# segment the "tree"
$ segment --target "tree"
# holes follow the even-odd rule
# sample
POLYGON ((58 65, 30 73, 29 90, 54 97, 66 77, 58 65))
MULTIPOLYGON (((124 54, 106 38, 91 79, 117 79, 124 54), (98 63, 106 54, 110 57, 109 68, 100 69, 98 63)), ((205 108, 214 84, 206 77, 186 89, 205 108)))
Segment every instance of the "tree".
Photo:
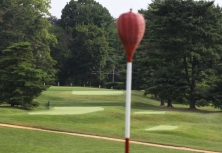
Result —
POLYGON ((89 24, 93 24, 97 26, 106 30, 106 33, 110 33, 111 27, 112 24, 113 26, 113 19, 108 10, 100 4, 97 2, 93 0, 81 0, 73 1, 75 0, 70 0, 69 4, 68 2, 67 4, 62 11, 61 20, 61 25, 63 28, 68 27, 75 27, 77 23, 78 24, 82 24, 86 25, 89 24))
POLYGON ((50 27, 49 31, 55 35, 57 39, 58 43, 54 46, 52 44, 51 49, 51 55, 53 58, 53 59, 57 61, 56 65, 54 67, 57 71, 57 80, 60 84, 61 85, 67 85, 67 81, 72 71, 73 66, 72 65, 71 66, 69 61, 71 60, 72 56, 70 48, 69 48, 71 44, 73 39, 72 34, 71 32, 67 32, 68 30, 61 28, 63 27, 57 26, 54 26, 50 27))
POLYGON ((76 75, 74 76, 76 76, 80 75, 82 79, 89 80, 88 78, 90 77, 92 71, 98 71, 97 79, 98 83, 101 83, 102 79, 102 75, 101 73, 102 69, 105 65, 108 54, 107 49, 108 51, 108 43, 105 36, 105 32, 100 28, 94 25, 78 25, 74 28, 73 33, 74 39, 72 47, 72 60, 74 63, 76 69, 74 71, 76 75))
MULTIPOLYGON (((60 70, 58 76, 62 85, 66 84, 70 81, 75 80, 75 82, 89 82, 86 84, 90 85, 89 81, 85 81, 89 79, 89 74, 90 72, 91 84, 97 85, 103 83, 106 78, 105 77, 104 73, 109 73, 113 71, 113 69, 119 67, 115 65, 118 58, 116 47, 116 43, 118 39, 117 33, 116 32, 114 20, 110 14, 107 9, 97 2, 93 0, 80 0, 76 1, 72 0, 63 8, 62 13, 61 20, 59 20, 57 25, 62 27, 64 33, 60 36, 65 37, 66 42, 59 38, 57 33, 58 44, 66 44, 67 48, 63 50, 59 49, 59 45, 51 49, 56 53, 52 53, 53 58, 57 60, 58 55, 64 54, 67 50, 70 54, 60 61, 56 67, 60 70), (87 44, 81 39, 85 37, 85 32, 92 33, 92 31, 88 32, 85 30, 83 30, 83 26, 86 29, 86 27, 97 27, 95 33, 95 35, 99 31, 101 31, 103 36, 101 44, 105 43, 104 40, 108 46, 103 49, 101 48, 100 54, 102 54, 101 51, 104 51, 104 57, 99 57, 103 63, 99 68, 96 61, 91 63, 91 68, 87 68, 88 60, 81 60, 79 59, 89 58, 84 54, 76 54, 82 51, 94 54, 85 50, 94 48, 95 42, 91 41, 86 41, 89 43, 87 44), (85 65, 81 68, 77 66, 85 65), (80 27, 79 25, 83 25, 82 29, 80 27), (81 30, 81 32, 75 29, 81 30), (84 72, 86 76, 83 76, 84 72), (86 68, 85 70, 82 68, 86 68)), ((95 59, 97 61, 97 56, 93 55, 95 59)), ((88 30, 93 30, 92 28, 88 30)), ((100 35, 98 37, 102 38, 100 35)), ((88 37, 85 38, 88 40, 88 37)))
MULTIPOLYGON (((182 94, 189 102, 190 108, 196 108, 196 102, 205 98, 202 93, 203 93, 202 89, 198 86, 203 86, 210 87, 207 77, 215 76, 216 72, 216 67, 221 59, 222 47, 221 43, 222 37, 221 33, 222 17, 221 8, 218 6, 214 6, 214 2, 198 1, 189 0, 185 1, 181 0, 155 0, 150 5, 147 11, 143 12, 149 25, 149 29, 152 32, 148 43, 154 43, 156 48, 155 53, 159 52, 158 56, 152 56, 156 61, 155 65, 163 66, 159 62, 161 59, 164 67, 175 71, 168 71, 169 76, 175 76, 180 79, 181 84, 182 94)), ((152 54, 148 52, 148 57, 152 54)), ((156 68, 155 71, 159 71, 156 68)))
MULTIPOLYGON (((56 71, 52 68, 56 62, 51 58, 50 53, 50 45, 55 45, 56 40, 55 36, 49 33, 48 30, 50 24, 45 16, 51 16, 48 10, 50 6, 50 0, 2 0, 0 3, 0 27, 1 31, 0 36, 1 41, 0 42, 0 57, 3 50, 15 43, 26 41, 25 42, 30 42, 33 53, 37 67, 43 70, 50 76, 52 81, 54 76, 56 71)), ((48 84, 52 82, 47 82, 48 84)))
POLYGON ((35 65, 35 59, 34 59, 30 43, 26 42, 21 42, 14 44, 3 51, 3 53, 4 57, 0 59, 0 74, 1 72, 0 82, 1 88, 0 86, 1 97, 2 101, 9 103, 12 106, 16 105, 20 105, 26 108, 29 107, 36 106, 37 104, 32 103, 32 100, 38 96, 39 96, 42 91, 46 90, 49 86, 44 86, 43 83, 47 81, 49 78, 47 74, 40 69, 37 69, 35 65))

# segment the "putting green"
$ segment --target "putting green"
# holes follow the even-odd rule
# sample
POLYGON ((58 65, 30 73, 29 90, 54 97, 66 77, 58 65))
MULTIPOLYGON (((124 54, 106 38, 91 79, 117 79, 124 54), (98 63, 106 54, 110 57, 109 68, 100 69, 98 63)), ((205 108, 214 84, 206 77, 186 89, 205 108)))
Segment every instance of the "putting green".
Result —
POLYGON ((151 131, 164 130, 173 130, 178 128, 178 126, 177 126, 163 125, 162 126, 158 126, 151 128, 145 130, 147 131, 151 131))
POLYGON ((134 114, 165 114, 167 112, 163 111, 143 111, 139 112, 134 112, 134 114))
POLYGON ((72 91, 72 94, 77 95, 121 95, 125 93, 124 91, 115 91, 109 90, 111 91, 72 91))
POLYGON ((28 114, 33 115, 68 115, 79 114, 83 114, 90 113, 98 111, 102 111, 105 109, 102 107, 55 107, 53 108, 52 108, 48 110, 33 112, 28 113, 28 114))

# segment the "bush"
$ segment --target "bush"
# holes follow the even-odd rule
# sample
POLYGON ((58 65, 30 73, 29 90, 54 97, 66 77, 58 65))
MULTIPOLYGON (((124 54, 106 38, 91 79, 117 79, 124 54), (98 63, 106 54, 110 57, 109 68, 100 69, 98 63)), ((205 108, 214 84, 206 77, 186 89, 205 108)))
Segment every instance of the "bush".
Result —
POLYGON ((26 103, 22 106, 26 109, 31 109, 39 106, 39 103, 37 102, 33 102, 29 103, 26 103))
POLYGON ((113 87, 113 89, 125 89, 125 84, 122 82, 109 82, 105 84, 105 87, 109 89, 113 87))
POLYGON ((29 104, 32 105, 32 107, 38 107, 39 106, 39 102, 36 102, 34 101, 29 104))

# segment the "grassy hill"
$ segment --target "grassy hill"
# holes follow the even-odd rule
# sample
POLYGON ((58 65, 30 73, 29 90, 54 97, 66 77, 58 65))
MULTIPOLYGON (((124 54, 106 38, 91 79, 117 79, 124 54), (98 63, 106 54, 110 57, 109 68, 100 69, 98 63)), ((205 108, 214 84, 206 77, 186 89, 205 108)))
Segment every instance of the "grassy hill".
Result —
MULTIPOLYGON (((35 100, 41 104, 40 107, 34 110, 27 111, 19 108, 12 108, 5 105, 0 106, 0 123, 6 123, 50 129, 62 131, 74 132, 111 137, 120 138, 124 139, 125 111, 125 94, 107 95, 103 91, 112 92, 113 90, 95 88, 77 87, 51 87, 35 100), (97 107, 101 107, 105 110, 99 111, 95 111, 90 113, 57 115, 29 115, 30 112, 49 111, 53 111, 55 107, 68 107, 72 108, 85 107, 90 108, 97 107), (90 95, 90 91, 97 91, 104 95, 90 95), (45 110, 45 104, 50 100, 50 110, 45 110), (75 91, 88 92, 88 95, 75 94, 75 91)), ((210 107, 196 110, 189 110, 187 106, 175 104, 173 108, 160 107, 159 102, 144 96, 142 91, 132 91, 131 127, 131 139, 139 141, 187 147, 217 151, 222 151, 221 141, 222 143, 222 116, 221 111, 211 108, 210 107), (175 129, 168 129, 169 126, 176 127, 175 129)))

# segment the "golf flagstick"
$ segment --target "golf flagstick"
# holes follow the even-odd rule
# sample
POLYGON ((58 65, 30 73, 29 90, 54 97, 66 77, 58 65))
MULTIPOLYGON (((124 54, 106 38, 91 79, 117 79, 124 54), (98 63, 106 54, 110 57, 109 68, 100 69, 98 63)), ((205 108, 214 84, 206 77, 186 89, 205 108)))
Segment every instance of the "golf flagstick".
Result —
POLYGON ((119 18, 117 22, 118 33, 123 45, 127 55, 127 68, 126 87, 126 105, 125 124, 125 153, 129 153, 130 143, 130 121, 131 101, 131 93, 132 73, 132 58, 135 51, 144 34, 145 30, 145 20, 143 16, 137 13, 138 14, 133 13, 131 8, 130 12, 122 14, 119 18))

